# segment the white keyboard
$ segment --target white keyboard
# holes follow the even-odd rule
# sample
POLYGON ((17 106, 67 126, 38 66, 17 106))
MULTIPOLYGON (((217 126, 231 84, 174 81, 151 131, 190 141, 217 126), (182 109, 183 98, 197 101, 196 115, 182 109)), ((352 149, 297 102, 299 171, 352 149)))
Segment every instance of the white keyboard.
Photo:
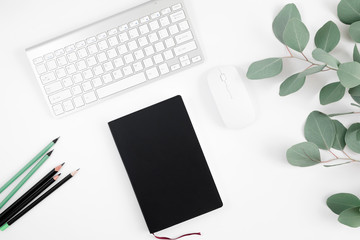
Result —
POLYGON ((149 2, 72 32, 33 47, 26 50, 32 66, 52 113, 58 117, 64 116, 98 102, 112 95, 133 87, 180 71, 203 61, 203 57, 182 0, 159 0, 149 2))

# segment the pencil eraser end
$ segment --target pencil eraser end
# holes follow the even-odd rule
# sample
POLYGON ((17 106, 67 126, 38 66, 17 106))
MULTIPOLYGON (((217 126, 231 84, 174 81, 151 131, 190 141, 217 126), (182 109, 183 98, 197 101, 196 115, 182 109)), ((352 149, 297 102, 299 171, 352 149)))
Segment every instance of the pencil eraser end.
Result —
POLYGON ((7 223, 2 226, 0 228, 1 231, 5 231, 9 226, 7 223))

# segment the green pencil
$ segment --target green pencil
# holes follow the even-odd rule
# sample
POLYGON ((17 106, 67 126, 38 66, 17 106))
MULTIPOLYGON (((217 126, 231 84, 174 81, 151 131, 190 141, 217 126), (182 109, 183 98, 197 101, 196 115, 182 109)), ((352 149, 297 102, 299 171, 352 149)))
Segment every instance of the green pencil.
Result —
POLYGON ((50 156, 52 154, 53 150, 52 150, 43 157, 30 171, 16 186, 5 198, 0 204, 0 210, 11 198, 23 185, 41 166, 50 156))
POLYGON ((57 142, 59 138, 56 138, 50 143, 39 153, 29 162, 17 173, 8 181, 0 188, 0 194, 20 176, 30 167, 37 161, 57 142))

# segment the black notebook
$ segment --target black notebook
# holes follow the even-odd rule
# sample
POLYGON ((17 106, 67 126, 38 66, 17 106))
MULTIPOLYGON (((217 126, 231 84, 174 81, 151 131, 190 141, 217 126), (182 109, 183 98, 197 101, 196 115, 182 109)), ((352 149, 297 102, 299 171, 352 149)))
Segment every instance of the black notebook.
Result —
POLYGON ((150 233, 154 233, 203 214, 221 207, 222 202, 187 112, 181 96, 177 96, 110 122, 109 126, 119 152, 129 177, 150 233))

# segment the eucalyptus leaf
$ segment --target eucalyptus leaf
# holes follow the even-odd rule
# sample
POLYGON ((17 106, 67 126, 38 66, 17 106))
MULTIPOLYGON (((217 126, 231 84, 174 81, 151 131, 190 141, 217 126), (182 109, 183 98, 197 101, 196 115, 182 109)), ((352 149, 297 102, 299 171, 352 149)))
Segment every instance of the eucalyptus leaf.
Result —
POLYGON ((313 111, 308 117, 306 121, 304 129, 304 133, 306 140, 315 144, 321 149, 327 150, 331 148, 333 144, 335 139, 336 131, 333 121, 326 115, 318 111, 313 111))
POLYGON ((288 162, 292 165, 302 167, 306 167, 315 165, 320 163, 321 161, 319 148, 313 143, 308 142, 304 142, 295 145, 288 149, 286 155, 288 162))
POLYGON ((326 65, 318 65, 307 69, 302 72, 301 73, 302 76, 306 76, 314 74, 320 72, 324 69, 326 65))
POLYGON ((327 205, 334 213, 339 215, 339 214, 345 210, 356 207, 360 207, 360 199, 356 196, 352 194, 346 193, 340 193, 333 195, 328 198, 326 204, 327 202, 327 205))
POLYGON ((355 22, 360 21, 360 1, 356 0, 341 0, 339 4, 338 5, 337 10, 338 16, 341 22, 342 22, 349 25, 355 22))
POLYGON ((299 12, 295 4, 291 3, 292 4, 288 4, 285 6, 283 8, 275 18, 272 24, 272 27, 274 34, 279 41, 285 44, 283 38, 283 33, 287 24, 290 19, 295 18, 301 21, 301 17, 299 12))
POLYGON ((320 92, 320 103, 323 105, 329 104, 340 100, 341 99, 342 99, 345 93, 345 87, 339 82, 334 82, 336 83, 331 83, 323 87, 320 92))
POLYGON ((303 84, 304 85, 306 77, 304 76, 299 73, 297 73, 287 78, 280 86, 280 90, 279 95, 281 96, 285 96, 295 92, 302 88, 303 84))
POLYGON ((360 63, 360 54, 358 50, 357 45, 355 44, 353 52, 353 61, 360 63))
POLYGON ((325 63, 329 66, 337 69, 340 64, 340 62, 334 57, 322 49, 318 48, 316 48, 312 53, 313 58, 318 61, 325 63))
POLYGON ((330 52, 331 51, 336 47, 340 40, 340 33, 339 29, 335 23, 331 21, 328 21, 327 23, 318 30, 315 36, 315 43, 316 47, 322 49, 326 52, 330 52))
POLYGON ((353 151, 357 153, 360 153, 360 123, 353 123, 348 129, 345 136, 345 141, 348 147, 353 151))
POLYGON ((356 102, 360 104, 360 84, 359 86, 349 89, 349 91, 348 91, 350 95, 353 99, 356 102))
POLYGON ((352 23, 349 29, 349 32, 350 36, 354 41, 359 43, 360 41, 360 21, 358 21, 353 23, 352 23))
POLYGON ((301 52, 304 50, 309 40, 309 32, 304 24, 299 19, 293 18, 288 22, 283 33, 283 39, 286 45, 296 51, 301 52))
MULTIPOLYGON (((333 120, 334 126, 335 124, 336 134, 335 139, 333 144, 332 147, 333 148, 339 150, 343 150, 346 145, 345 141, 345 137, 347 130, 342 123, 337 120, 333 120)), ((359 205, 360 207, 360 204, 359 205)))
POLYGON ((357 86, 360 85, 360 63, 356 62, 350 62, 346 63, 340 64, 337 72, 338 77, 342 85, 347 88, 352 88, 357 86))
POLYGON ((282 58, 269 58, 267 59, 262 60, 252 63, 250 66, 247 73, 247 77, 254 80, 259 79, 269 78, 277 75, 282 72, 283 63, 282 58))
POLYGON ((343 224, 353 228, 360 227, 360 207, 355 207, 342 211, 344 212, 341 212, 338 218, 338 221, 343 224))

